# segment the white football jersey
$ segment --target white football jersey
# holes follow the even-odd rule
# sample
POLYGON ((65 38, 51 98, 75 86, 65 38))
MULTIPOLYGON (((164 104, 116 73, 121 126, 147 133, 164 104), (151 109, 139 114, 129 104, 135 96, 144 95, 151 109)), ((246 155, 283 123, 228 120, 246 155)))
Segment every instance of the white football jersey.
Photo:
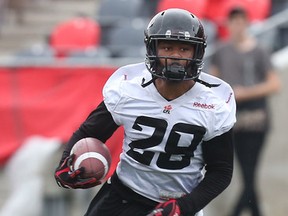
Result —
POLYGON ((119 177, 124 184, 136 192, 150 199, 158 202, 162 202, 170 198, 177 198, 192 191, 199 183, 203 177, 203 171, 204 163, 201 145, 202 141, 207 141, 230 130, 233 126, 236 120, 235 115, 235 101, 233 92, 231 88, 228 84, 221 80, 208 74, 202 73, 200 78, 208 82, 221 84, 219 87, 209 88, 197 82, 189 91, 176 99, 168 101, 160 95, 153 84, 143 88, 141 85, 144 77, 145 82, 151 80, 151 75, 146 68, 144 63, 140 63, 121 67, 108 80, 103 89, 104 101, 116 124, 123 126, 125 131, 123 145, 123 150, 120 156, 120 161, 117 167, 116 171, 119 177))

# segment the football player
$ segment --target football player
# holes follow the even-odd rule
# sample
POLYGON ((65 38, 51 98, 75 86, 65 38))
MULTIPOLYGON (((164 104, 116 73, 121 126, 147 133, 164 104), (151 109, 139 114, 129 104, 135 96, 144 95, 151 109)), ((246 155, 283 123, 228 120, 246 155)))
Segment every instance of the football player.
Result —
POLYGON ((233 92, 230 86, 220 79, 201 72, 203 67, 203 58, 206 46, 206 39, 203 27, 199 19, 193 14, 185 10, 175 8, 166 10, 155 15, 150 22, 145 32, 145 42, 147 50, 146 62, 122 66, 110 77, 103 89, 104 99, 72 136, 67 145, 62 157, 60 164, 55 173, 55 177, 59 185, 66 188, 87 188, 92 187, 100 183, 96 178, 84 179, 78 178, 82 170, 70 171, 69 166, 71 148, 80 139, 86 137, 93 137, 105 142, 119 126, 123 126, 124 132, 123 150, 115 172, 101 188, 92 201, 85 215, 90 216, 143 216, 147 215, 154 216, 191 216, 204 214, 202 209, 228 186, 231 180, 233 168, 233 154, 232 129, 235 122, 235 101, 233 92))

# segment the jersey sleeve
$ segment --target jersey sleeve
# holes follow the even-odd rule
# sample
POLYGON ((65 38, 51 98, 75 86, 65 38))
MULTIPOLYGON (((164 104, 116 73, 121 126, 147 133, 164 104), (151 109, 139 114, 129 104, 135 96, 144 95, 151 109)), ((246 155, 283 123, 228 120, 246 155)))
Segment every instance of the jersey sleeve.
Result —
POLYGON ((113 115, 114 112, 117 106, 120 101, 122 92, 121 91, 120 87, 123 81, 119 80, 118 81, 112 82, 109 83, 109 85, 105 85, 103 89, 103 100, 108 110, 111 114, 116 124, 120 125, 119 119, 117 119, 115 115, 113 115))
POLYGON ((209 137, 208 140, 212 138, 220 135, 230 130, 234 125, 236 121, 236 110, 234 107, 230 107, 227 103, 224 102, 216 112, 214 117, 215 117, 214 121, 213 136, 209 137))
POLYGON ((222 134, 230 130, 234 125, 236 121, 236 103, 233 89, 232 88, 229 84, 218 78, 208 74, 204 73, 201 74, 201 79, 209 83, 215 83, 220 84, 220 86, 212 88, 212 90, 216 97, 217 105, 215 112, 213 116, 213 122, 212 127, 209 133, 206 137, 206 141, 222 134))
POLYGON ((115 71, 107 81, 102 91, 104 99, 104 102, 107 108, 111 114, 115 122, 119 125, 121 125, 121 122, 119 118, 118 119, 119 115, 116 115, 115 110, 119 107, 121 103, 125 103, 123 95, 124 90, 124 86, 126 82, 133 79, 137 77, 142 77, 145 73, 145 68, 146 70, 144 63, 137 63, 139 64, 134 64, 128 65, 121 67, 115 71))

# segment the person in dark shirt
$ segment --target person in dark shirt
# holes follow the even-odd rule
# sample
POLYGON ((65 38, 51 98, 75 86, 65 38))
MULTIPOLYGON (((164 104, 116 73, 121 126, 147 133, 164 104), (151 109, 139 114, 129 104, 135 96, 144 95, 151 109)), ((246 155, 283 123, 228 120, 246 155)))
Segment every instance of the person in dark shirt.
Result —
POLYGON ((249 21, 246 12, 243 8, 237 7, 231 10, 228 17, 229 40, 222 42, 212 57, 210 74, 217 76, 230 84, 234 90, 237 106, 237 122, 234 128, 235 136, 235 148, 244 182, 244 187, 233 211, 232 216, 239 216, 244 209, 248 208, 251 212, 253 216, 258 216, 262 215, 255 188, 256 180, 255 180, 257 168, 267 133, 269 130, 269 118, 270 118, 267 101, 268 97, 279 90, 280 86, 280 82, 277 74, 273 67, 268 53, 248 32, 249 21))

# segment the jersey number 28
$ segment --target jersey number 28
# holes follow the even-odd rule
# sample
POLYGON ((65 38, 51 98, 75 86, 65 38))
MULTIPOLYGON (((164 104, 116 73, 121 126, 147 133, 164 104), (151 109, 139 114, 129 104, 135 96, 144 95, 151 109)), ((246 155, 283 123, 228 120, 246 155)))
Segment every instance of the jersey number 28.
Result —
MULTIPOLYGON (((176 123, 172 128, 169 134, 165 147, 165 152, 161 152, 158 157, 156 163, 159 168, 172 170, 181 169, 187 166, 189 166, 191 157, 195 156, 193 152, 194 152, 201 141, 203 137, 205 132, 205 128, 199 126, 182 123, 176 123), (182 133, 191 134, 192 139, 189 145, 183 146, 179 146, 179 141, 182 133), (180 159, 172 160, 173 156, 180 159)), ((127 151, 127 154, 138 162, 149 166, 155 154, 153 151, 145 150, 146 149, 159 145, 162 141, 166 132, 168 124, 166 120, 144 116, 140 116, 135 121, 132 128, 139 131, 143 131, 141 125, 155 129, 153 133, 149 138, 133 141, 129 144, 130 150, 127 151), (141 154, 138 150, 142 149, 141 154)))

